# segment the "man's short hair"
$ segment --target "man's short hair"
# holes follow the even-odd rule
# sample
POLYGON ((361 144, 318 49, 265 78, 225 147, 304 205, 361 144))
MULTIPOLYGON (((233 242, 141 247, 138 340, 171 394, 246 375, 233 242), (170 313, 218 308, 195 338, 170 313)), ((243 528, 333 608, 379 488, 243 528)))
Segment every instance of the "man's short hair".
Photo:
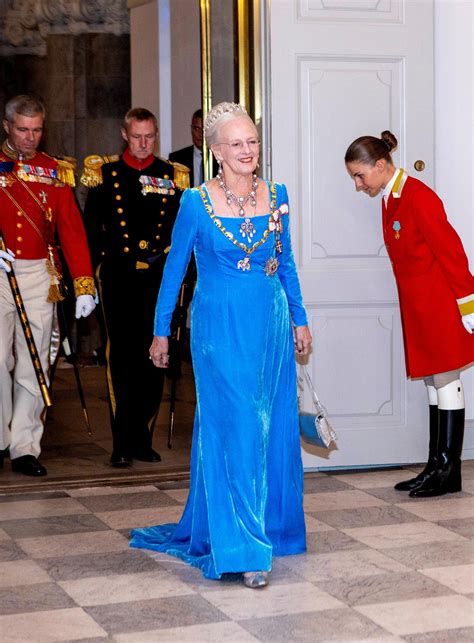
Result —
POLYGON ((33 95, 17 95, 8 101, 5 106, 5 118, 8 122, 13 123, 15 115, 20 115, 30 117, 41 115, 44 120, 46 113, 45 108, 41 100, 37 97, 33 95))
POLYGON ((126 114, 124 118, 123 125, 123 129, 127 130, 131 120, 143 121, 147 121, 149 120, 153 121, 156 130, 158 130, 158 125, 157 120, 154 114, 150 111, 145 108, 137 107, 129 110, 126 114))
POLYGON ((192 120, 196 119, 194 118, 200 118, 202 121, 203 117, 203 110, 201 109, 199 109, 195 111, 192 116, 192 120))

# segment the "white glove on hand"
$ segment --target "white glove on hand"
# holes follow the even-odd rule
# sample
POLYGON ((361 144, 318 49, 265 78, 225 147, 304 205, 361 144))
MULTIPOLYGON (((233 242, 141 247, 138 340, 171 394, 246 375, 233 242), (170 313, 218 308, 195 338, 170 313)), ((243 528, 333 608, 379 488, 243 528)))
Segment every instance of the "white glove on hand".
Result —
POLYGON ((91 295, 79 295, 76 301, 75 316, 77 320, 81 317, 86 317, 92 313, 96 306, 94 299, 91 295))
POLYGON ((0 250, 0 269, 5 270, 3 271, 10 272, 11 268, 5 260, 5 259, 10 262, 14 262, 14 258, 15 256, 12 251, 8 249, 7 252, 0 250))
POLYGON ((469 313, 471 314, 463 315, 461 319, 463 324, 465 328, 468 333, 472 334, 474 330, 474 313, 469 313))

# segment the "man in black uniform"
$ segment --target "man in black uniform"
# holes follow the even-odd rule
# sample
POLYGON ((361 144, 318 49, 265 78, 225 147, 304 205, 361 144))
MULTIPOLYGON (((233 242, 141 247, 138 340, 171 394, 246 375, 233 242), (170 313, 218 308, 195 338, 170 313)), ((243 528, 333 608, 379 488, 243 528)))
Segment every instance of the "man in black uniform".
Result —
POLYGON ((162 458, 153 450, 150 423, 158 410, 163 389, 164 373, 162 369, 156 369, 149 358, 149 350, 153 337, 154 310, 182 190, 189 186, 189 174, 187 168, 155 156, 153 152, 158 131, 156 117, 146 109, 136 107, 126 114, 121 135, 127 143, 127 148, 121 156, 106 157, 90 156, 85 159, 81 182, 89 188, 84 214, 93 263, 98 277, 107 335, 107 379, 110 397, 113 445, 111 464, 116 467, 129 467, 133 458, 149 462, 157 462, 162 458))
POLYGON ((191 128, 192 145, 170 153, 170 160, 175 161, 189 168, 190 172, 190 185, 193 187, 201 185, 203 181, 203 157, 202 153, 203 145, 203 114, 202 109, 199 109, 192 115, 191 128))

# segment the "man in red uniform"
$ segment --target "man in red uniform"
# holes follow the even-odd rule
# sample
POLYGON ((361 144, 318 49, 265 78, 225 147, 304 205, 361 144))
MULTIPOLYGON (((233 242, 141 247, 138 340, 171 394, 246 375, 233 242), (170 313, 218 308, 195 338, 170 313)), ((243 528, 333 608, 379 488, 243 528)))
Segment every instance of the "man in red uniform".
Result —
POLYGON ((13 470, 31 476, 44 476, 47 472, 38 460, 43 429, 44 404, 5 271, 10 269, 7 260, 15 262, 15 272, 43 369, 47 378, 53 320, 54 302, 61 300, 59 264, 55 259, 54 241, 57 235, 73 281, 76 300, 76 318, 88 316, 95 307, 95 289, 90 258, 81 217, 70 186, 74 184, 72 166, 37 150, 42 136, 45 112, 42 102, 31 96, 21 95, 13 98, 6 105, 3 124, 8 137, 0 153, 0 226, 6 244, 14 257, 3 254, 0 260, 0 469, 8 448, 13 470))

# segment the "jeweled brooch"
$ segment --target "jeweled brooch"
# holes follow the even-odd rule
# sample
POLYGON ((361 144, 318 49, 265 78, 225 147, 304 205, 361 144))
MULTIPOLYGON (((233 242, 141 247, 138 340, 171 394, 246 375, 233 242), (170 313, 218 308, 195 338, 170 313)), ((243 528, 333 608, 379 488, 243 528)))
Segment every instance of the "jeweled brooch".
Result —
POLYGON ((396 220, 398 221, 394 221, 393 226, 392 226, 395 231, 395 239, 397 239, 397 241, 400 237, 400 235, 399 231, 401 230, 401 226, 400 221, 396 220))
POLYGON ((266 262, 264 267, 264 271, 267 276, 275 276, 273 275, 277 272, 279 265, 279 264, 278 260, 274 257, 270 257, 266 262))

